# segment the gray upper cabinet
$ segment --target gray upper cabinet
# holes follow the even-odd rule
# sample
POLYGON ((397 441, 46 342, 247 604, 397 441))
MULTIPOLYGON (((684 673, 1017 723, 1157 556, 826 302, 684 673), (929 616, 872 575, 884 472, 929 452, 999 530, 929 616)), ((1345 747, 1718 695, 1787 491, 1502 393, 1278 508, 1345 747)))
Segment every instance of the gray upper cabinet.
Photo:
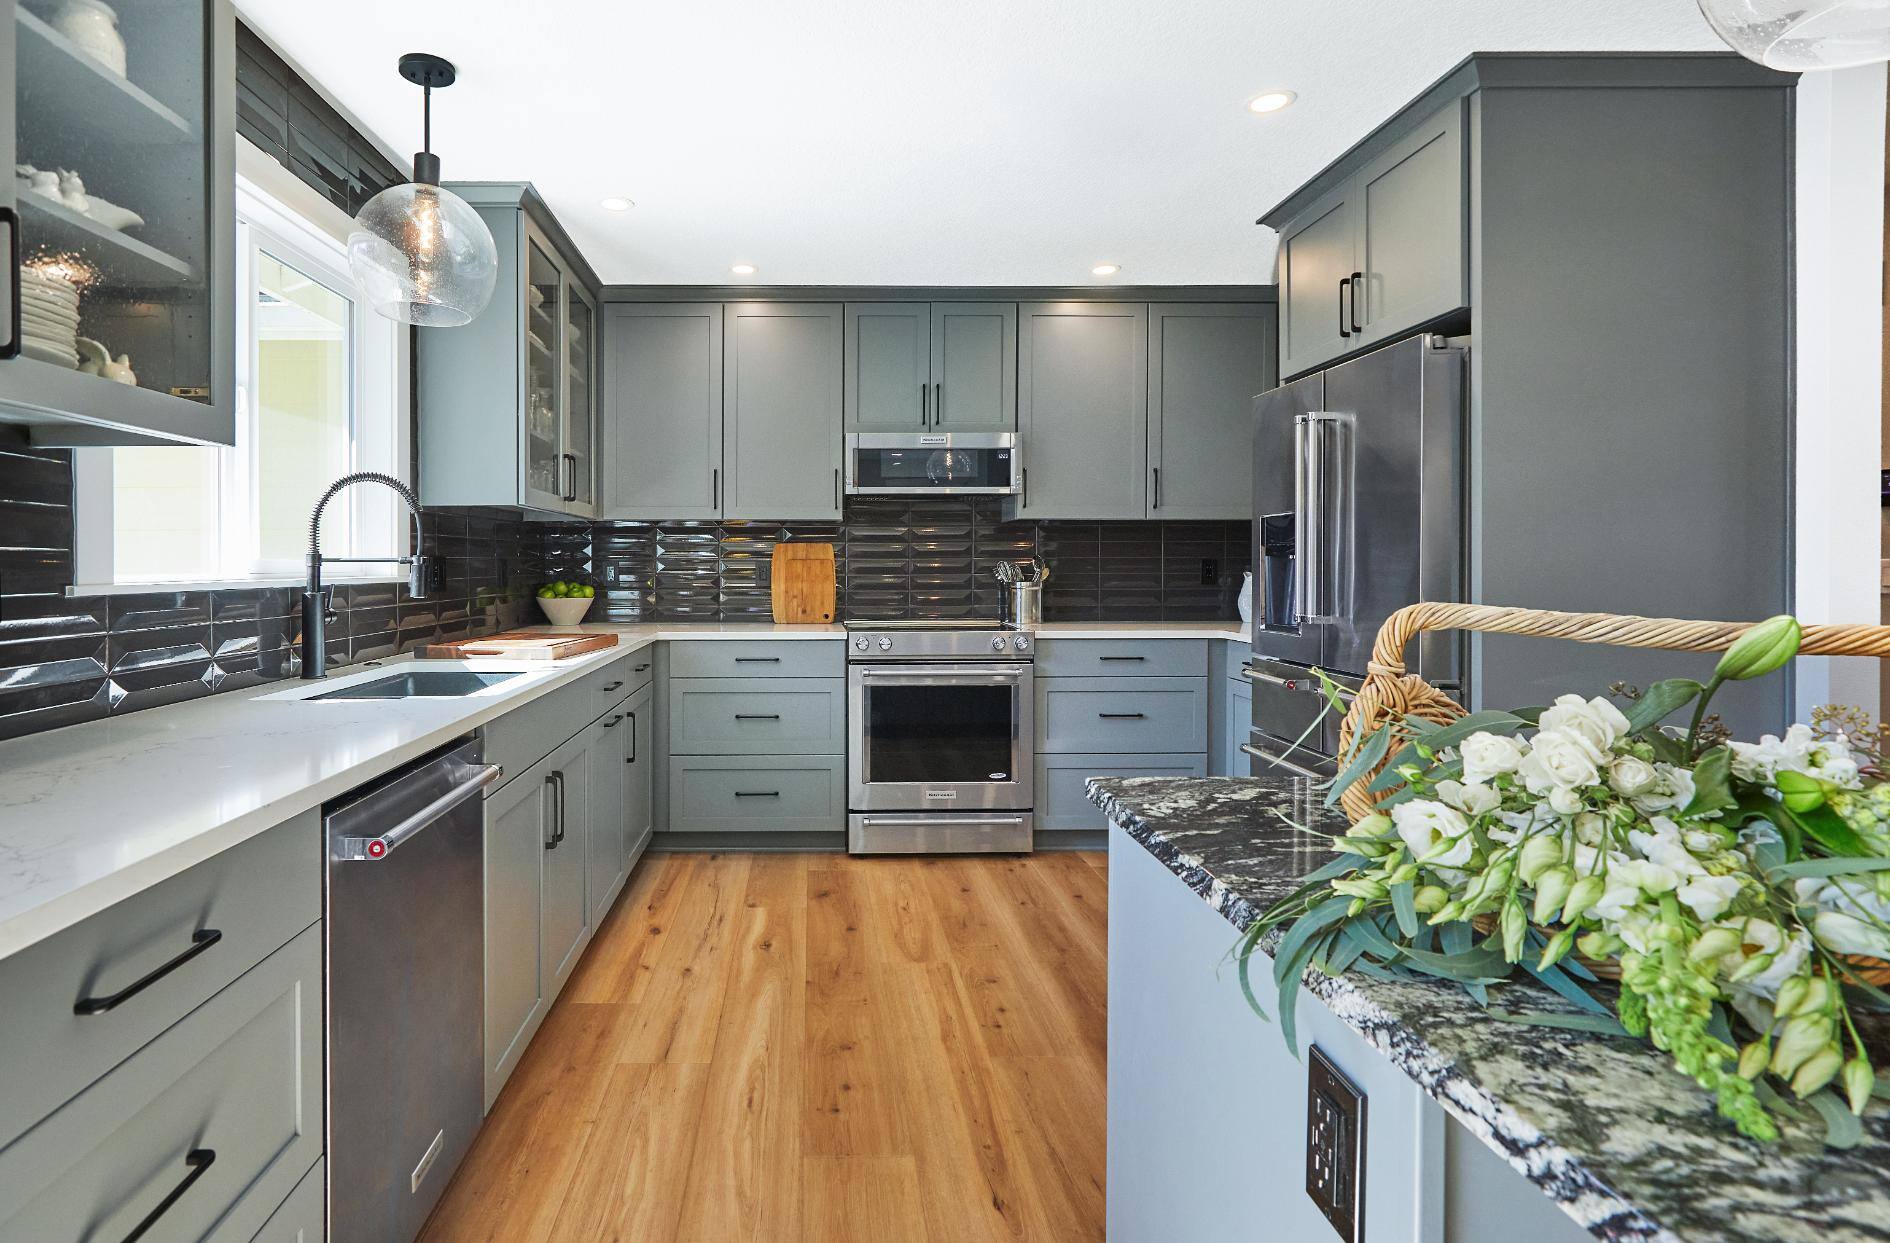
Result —
POLYGON ((1014 303, 934 303, 854 303, 846 307, 846 427, 848 431, 898 432, 907 431, 987 432, 1016 430, 1016 339, 1017 309, 1014 303))
POLYGON ((950 432, 1003 432, 1017 429, 1017 306, 1010 303, 934 303, 931 308, 931 374, 933 386, 930 419, 932 429, 950 432))
POLYGON ((607 330, 606 400, 602 430, 601 507, 603 517, 623 519, 702 519, 719 517, 723 440, 723 317, 720 303, 612 304, 605 311, 607 330))
POLYGON ((1359 172, 1355 190, 1357 233, 1356 322, 1362 337, 1354 345, 1372 344, 1468 305, 1467 194, 1464 117, 1468 102, 1455 99, 1359 172))
POLYGON ((1281 300, 1280 373, 1292 377, 1469 305, 1468 221, 1467 102, 1459 97, 1439 108, 1282 227, 1277 272, 1281 300))
POLYGON ((846 305, 846 367, 844 395, 847 431, 898 432, 924 430, 931 421, 931 386, 932 308, 928 303, 869 303, 846 305))
POLYGON ((490 304, 471 323, 458 328, 423 330, 417 334, 420 484, 424 504, 506 506, 581 518, 595 516, 596 278, 531 186, 518 183, 457 183, 452 188, 474 206, 493 234, 498 253, 499 279, 490 304))
POLYGON ((724 306, 724 432, 721 515, 732 519, 838 520, 841 511, 843 308, 840 304, 735 303, 724 306))
POLYGON ((1148 312, 1145 305, 1065 302, 1028 304, 1020 308, 1018 420, 1024 458, 1022 489, 1014 513, 1021 518, 1133 519, 1145 517, 1147 501, 1146 447, 1148 312))
POLYGON ((1166 519, 1247 519, 1252 515, 1251 398, 1275 384, 1275 308, 1268 304, 1223 304, 1156 304, 1149 312, 1147 448, 1150 475, 1148 517, 1166 519))
POLYGON ((0 93, 0 147, 7 165, 30 164, 43 171, 77 167, 94 204, 89 215, 7 178, 0 199, 22 270, 1 297, 21 299, 20 307, 0 307, 0 424, 20 425, 35 444, 235 443, 234 21, 228 0, 156 0, 123 6, 115 20, 132 54, 125 72, 113 72, 41 16, 51 7, 0 0, 0 63, 7 71, 0 93), (93 338, 130 357, 137 383, 122 384, 77 370, 73 317, 78 337, 93 338), (128 233, 98 220, 100 199, 138 213, 144 222, 128 233), (15 323, 23 328, 21 341, 10 340, 15 323))

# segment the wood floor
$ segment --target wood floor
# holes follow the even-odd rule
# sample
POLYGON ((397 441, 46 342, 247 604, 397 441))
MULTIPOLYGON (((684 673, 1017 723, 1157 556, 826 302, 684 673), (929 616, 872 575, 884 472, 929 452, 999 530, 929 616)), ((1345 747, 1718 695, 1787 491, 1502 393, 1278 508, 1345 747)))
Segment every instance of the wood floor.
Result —
POLYGON ((855 858, 839 855, 648 855, 498 1101, 423 1235, 423 1241, 797 1241, 1101 1240, 1104 1220, 1106 875, 1103 855, 1047 853, 1018 858, 855 858))

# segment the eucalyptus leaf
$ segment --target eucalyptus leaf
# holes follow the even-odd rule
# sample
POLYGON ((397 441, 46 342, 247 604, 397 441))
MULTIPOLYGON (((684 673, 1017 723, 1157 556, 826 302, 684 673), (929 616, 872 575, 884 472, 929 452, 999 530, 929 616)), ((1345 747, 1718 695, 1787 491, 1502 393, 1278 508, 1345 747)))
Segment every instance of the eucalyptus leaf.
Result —
POLYGON ((1302 959, 1298 968, 1304 970, 1303 952, 1310 953, 1310 942, 1318 933, 1344 917, 1352 899, 1343 895, 1339 895, 1325 901, 1294 922, 1273 952, 1275 983, 1283 985, 1295 959, 1302 959))
POLYGON ((1544 970, 1538 970, 1531 964, 1525 961, 1522 965, 1527 972, 1537 980, 1584 1011, 1596 1014, 1609 1015, 1608 1009, 1581 988, 1554 964, 1544 970))
POLYGON ((1806 859, 1791 863, 1783 863, 1767 870, 1773 878, 1825 877, 1890 870, 1890 858, 1870 856, 1866 857, 1839 857, 1806 859))
POLYGON ((1276 960, 1276 965, 1283 960, 1287 967, 1286 977, 1280 981, 1278 1005, 1280 1009, 1280 1028, 1287 1050, 1298 1059, 1296 1001, 1306 967, 1310 964, 1314 946, 1308 943, 1299 947, 1292 959, 1276 960))
POLYGON ((1407 940, 1417 938, 1421 926, 1414 903, 1415 895, 1414 882, 1407 881, 1390 887, 1390 897, 1400 931, 1407 940))
POLYGON ((1440 944, 1446 954, 1459 954, 1472 948, 1474 939, 1473 930, 1467 922, 1455 921, 1438 926, 1440 944))
POLYGON ((1498 951, 1493 951, 1485 947, 1479 947, 1456 954, 1442 954, 1406 947, 1402 952, 1405 958, 1414 968, 1449 979, 1462 980, 1472 979, 1501 980, 1510 973, 1511 966, 1498 951))
POLYGON ((1808 1098, 1808 1102, 1822 1117, 1826 1125, 1825 1144, 1829 1148, 1848 1149, 1856 1146, 1863 1138, 1862 1122, 1835 1093, 1827 1088, 1819 1091, 1808 1098))
POLYGON ((1465 981, 1463 986, 1467 994, 1481 1007, 1487 1009, 1489 1005, 1489 998, 1486 985, 1480 981, 1465 981))
POLYGON ((1376 927, 1368 921, 1355 921, 1347 925, 1350 930, 1364 941, 1368 950, 1386 962, 1394 961, 1401 957, 1404 951, 1390 940, 1376 927))
POLYGON ((1513 1012, 1492 1008, 1486 1012, 1492 1017, 1503 1021, 1529 1025, 1589 1032, 1612 1036, 1630 1035, 1618 1020, 1607 1014, 1570 1014, 1547 1012, 1513 1012))
POLYGON ((1361 957, 1365 950, 1364 943, 1349 935, 1340 937, 1339 944, 1328 952, 1323 969, 1327 975, 1336 977, 1344 974, 1361 957))
POLYGON ((1368 789, 1384 789, 1402 779, 1395 775, 1396 769, 1406 764, 1424 762, 1417 749, 1420 744, 1433 753, 1455 746, 1472 735, 1481 732, 1508 735, 1529 727, 1531 723, 1511 712, 1496 710, 1488 710, 1469 714, 1431 732, 1395 753, 1385 771, 1368 789))
POLYGON ((1632 734, 1656 725, 1681 707, 1695 699, 1705 688, 1698 682, 1683 677, 1656 682, 1647 688, 1640 698, 1632 703, 1625 713, 1632 734))
POLYGON ((1243 996, 1256 1014, 1263 1020, 1267 1020, 1268 1016, 1264 1008, 1258 1000, 1253 988, 1251 977, 1252 956, 1250 947, 1249 952, 1240 955, 1238 962, 1238 979, 1243 996))
POLYGON ((1335 805, 1343 791, 1375 767, 1386 755, 1393 736, 1391 728, 1387 725, 1373 732, 1351 761, 1332 782, 1325 801, 1327 806, 1335 805))

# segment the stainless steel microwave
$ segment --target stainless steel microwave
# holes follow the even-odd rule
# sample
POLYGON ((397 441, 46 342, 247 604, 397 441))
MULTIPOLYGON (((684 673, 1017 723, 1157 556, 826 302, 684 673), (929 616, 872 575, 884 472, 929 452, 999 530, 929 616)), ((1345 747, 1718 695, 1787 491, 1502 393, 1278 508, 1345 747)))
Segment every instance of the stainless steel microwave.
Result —
POLYGON ((851 433, 846 438, 845 489, 850 494, 875 495, 1012 495, 1020 492, 1021 460, 1017 433, 941 433, 893 432, 889 433, 851 433))

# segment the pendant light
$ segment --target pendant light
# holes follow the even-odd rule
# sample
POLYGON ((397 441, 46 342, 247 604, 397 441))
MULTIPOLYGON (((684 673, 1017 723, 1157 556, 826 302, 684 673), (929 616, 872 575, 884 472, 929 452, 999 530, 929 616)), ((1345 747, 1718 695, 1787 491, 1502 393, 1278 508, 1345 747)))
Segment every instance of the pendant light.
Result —
POLYGON ((1714 29, 1737 53, 1773 69, 1795 72, 1836 69, 1890 60, 1890 0, 1698 0, 1701 12, 1714 29))
POLYGON ((383 190, 362 207, 348 241, 350 266, 356 285, 376 312, 400 322, 431 327, 452 327, 467 324, 485 308, 494 291, 497 272, 496 245, 486 223, 463 199, 440 186, 440 160, 430 150, 430 91, 452 85, 456 78, 455 65, 438 56, 411 52, 399 60, 400 75, 423 88, 423 150, 415 155, 413 181, 383 190))

